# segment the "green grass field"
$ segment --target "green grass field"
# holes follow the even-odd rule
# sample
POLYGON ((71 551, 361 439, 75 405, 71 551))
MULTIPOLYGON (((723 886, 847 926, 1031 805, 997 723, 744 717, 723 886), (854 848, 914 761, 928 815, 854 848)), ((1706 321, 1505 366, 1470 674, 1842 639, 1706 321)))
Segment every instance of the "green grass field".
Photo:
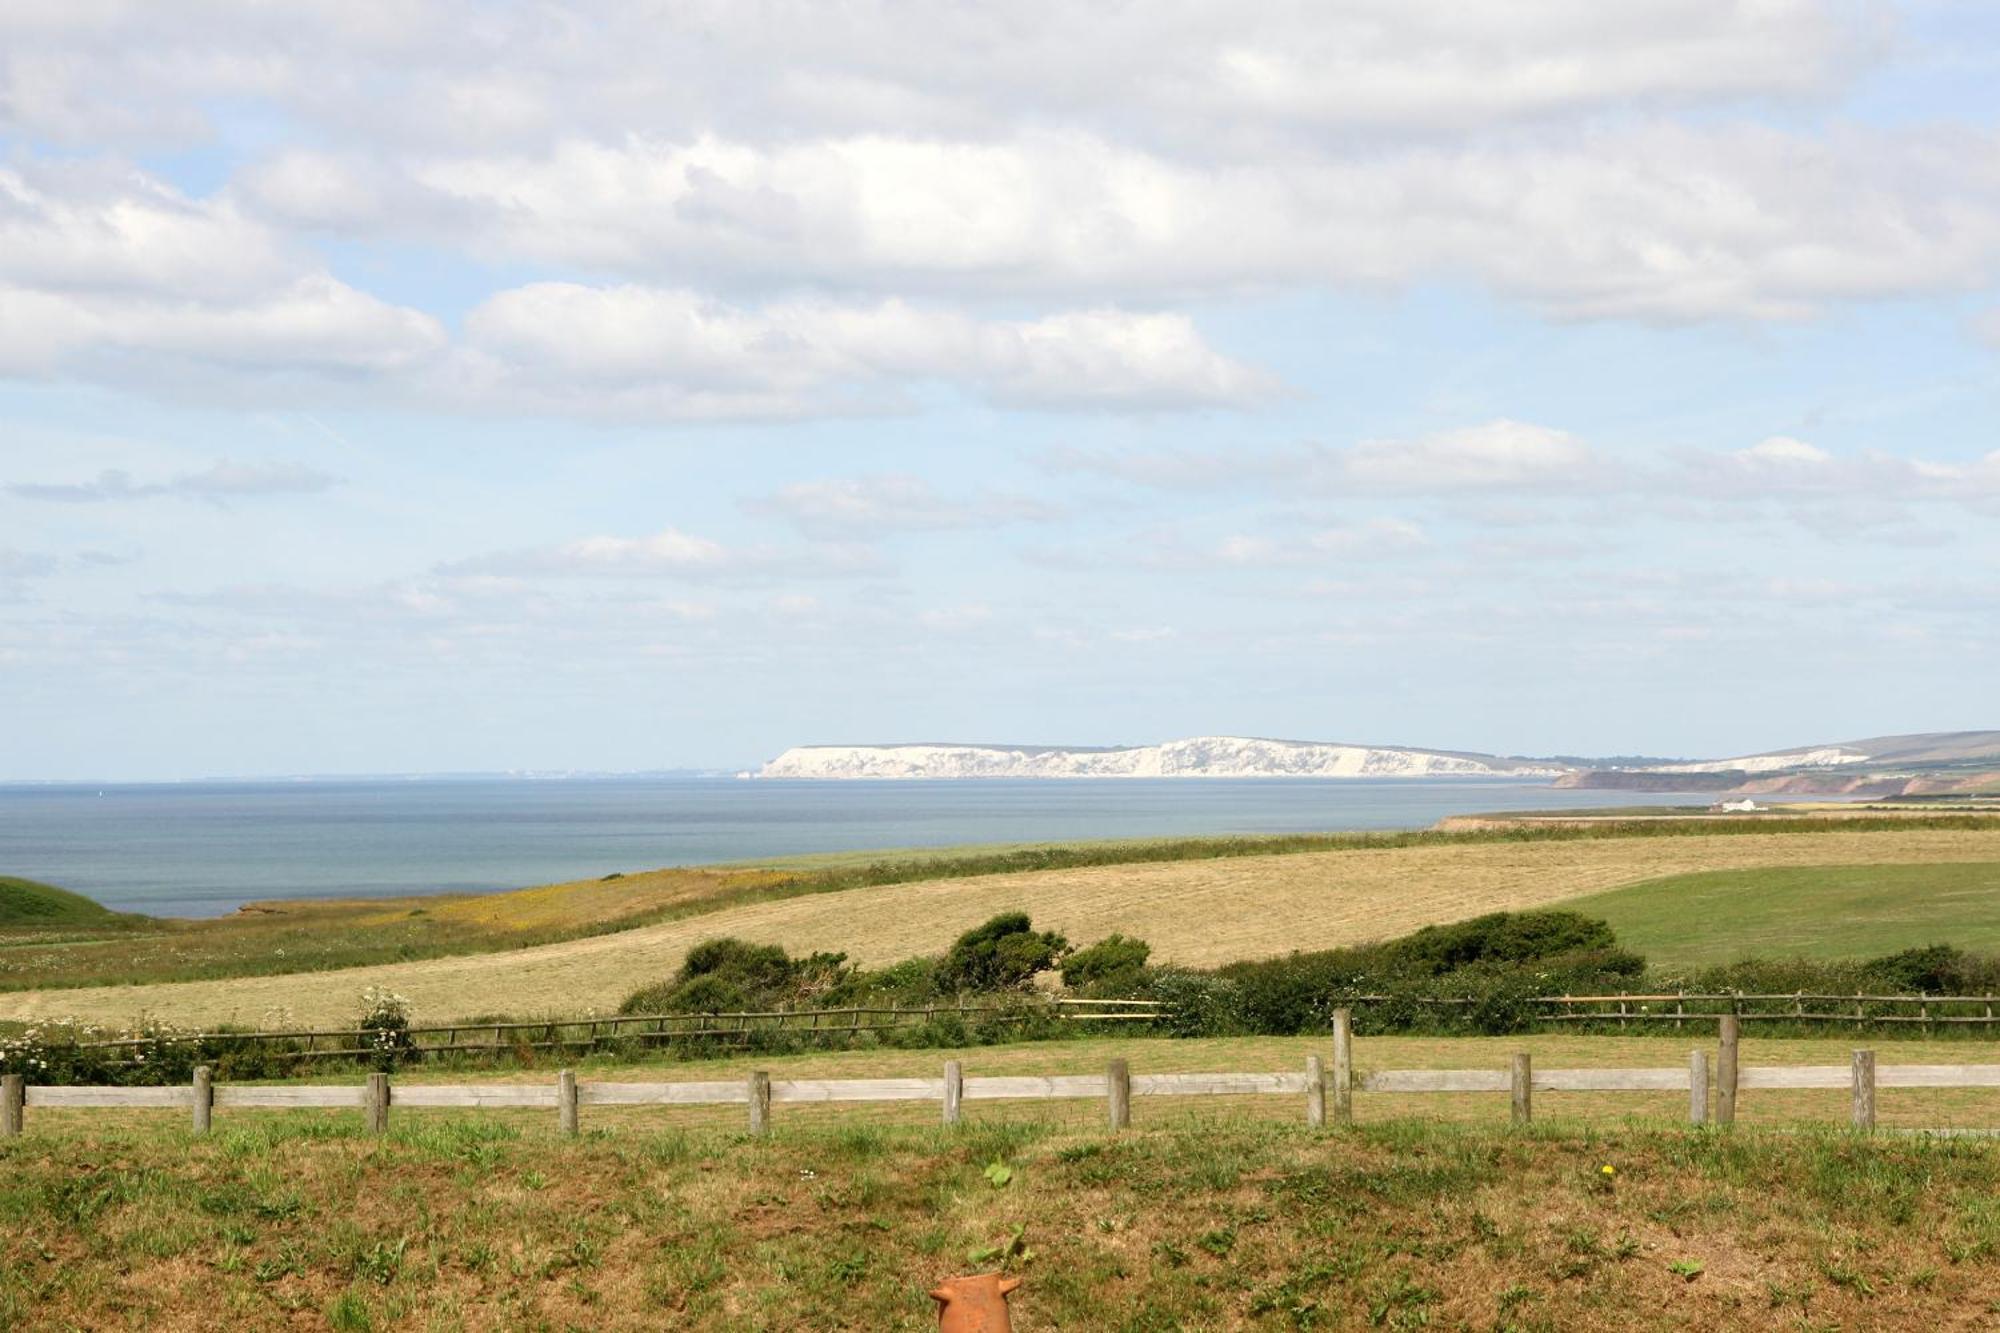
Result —
POLYGON ((1661 966, 1698 966, 1754 957, 1868 958, 1941 942, 1978 952, 2000 952, 2000 863, 1758 868, 1674 876, 1567 901, 1562 907, 1609 921, 1623 943, 1661 966))
POLYGON ((113 913, 88 897, 31 880, 0 875, 0 931, 68 931, 78 929, 115 929, 139 923, 145 919, 113 913))
POLYGON ((1985 1142, 1665 1131, 1486 1130, 1402 1122, 1331 1132, 1220 1119, 1195 1131, 1083 1129, 1032 1121, 883 1129, 856 1122, 780 1128, 766 1141, 708 1132, 591 1133, 575 1141, 497 1117, 407 1117, 379 1140, 343 1120, 276 1114, 200 1141, 159 1125, 39 1132, 0 1145, 0 1328, 462 1329, 919 1330, 937 1326, 927 1289, 946 1276, 1004 1268, 1021 1276, 1013 1323, 1018 1330, 1337 1329, 1623 1330, 1974 1327, 2000 1305, 2000 1147, 1985 1142))

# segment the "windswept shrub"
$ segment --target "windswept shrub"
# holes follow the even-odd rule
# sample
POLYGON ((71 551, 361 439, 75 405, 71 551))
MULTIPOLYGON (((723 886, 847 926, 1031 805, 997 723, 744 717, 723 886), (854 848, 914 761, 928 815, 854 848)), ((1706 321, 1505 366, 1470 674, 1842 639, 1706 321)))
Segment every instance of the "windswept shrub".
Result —
POLYGON ((938 993, 983 992, 1026 989, 1036 973, 1058 967, 1070 950, 1066 938, 1054 932, 1036 932, 1027 913, 1002 913, 961 936, 934 969, 938 993))
POLYGON ((1148 983, 1147 963, 1151 949, 1144 941, 1115 933, 1069 955, 1062 964, 1062 983, 1071 991, 1093 998, 1126 998, 1139 994, 1148 983))
POLYGON ((702 977, 718 976, 747 990, 764 991, 782 988, 790 983, 795 965, 781 946, 756 944, 730 936, 702 941, 688 951, 677 978, 683 982, 702 977))
POLYGON ((708 1013, 807 1007, 839 989, 852 976, 843 954, 816 953, 802 959, 792 959, 783 948, 725 937, 704 941, 690 950, 678 972, 667 981, 643 987, 627 996, 620 1008, 621 1013, 708 1013))
POLYGON ((1983 988, 1973 981, 1972 974, 1977 968, 1978 961, 1961 949, 1945 944, 1936 944, 1904 951, 1872 960, 1865 965, 1864 971, 1871 987, 1896 993, 1962 994, 1983 988))
POLYGON ((1383 947, 1396 970, 1439 975, 1476 964, 1524 964, 1563 955, 1616 949, 1617 941, 1609 923, 1568 911, 1498 912, 1447 925, 1426 927, 1383 947))

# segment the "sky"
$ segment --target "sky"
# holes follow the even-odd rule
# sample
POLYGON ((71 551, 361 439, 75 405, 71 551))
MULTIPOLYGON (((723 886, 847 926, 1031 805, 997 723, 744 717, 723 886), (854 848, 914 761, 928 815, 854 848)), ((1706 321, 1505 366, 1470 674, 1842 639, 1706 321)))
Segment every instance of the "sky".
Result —
POLYGON ((1986 3, 1732 0, 1313 0, 1303 3, 499 3, 470 0, 0 0, 0 779, 169 779, 216 775, 749 767, 794 744, 931 740, 1105 745, 1224 733, 1524 753, 1714 756, 1887 733, 1991 726, 2000 613, 2000 12, 1986 3))

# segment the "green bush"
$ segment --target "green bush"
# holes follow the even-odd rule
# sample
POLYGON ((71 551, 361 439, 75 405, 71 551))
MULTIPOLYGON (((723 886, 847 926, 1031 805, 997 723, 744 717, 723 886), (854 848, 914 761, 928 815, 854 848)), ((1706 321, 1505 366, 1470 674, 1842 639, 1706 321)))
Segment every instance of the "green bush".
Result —
POLYGON ((1144 941, 1115 933, 1067 956, 1062 965, 1063 984, 1071 991, 1093 998, 1126 998, 1140 994, 1148 984, 1147 963, 1151 949, 1144 941))
POLYGON ((1175 1037, 1212 1037, 1238 1035, 1248 1030, 1243 1017, 1241 987, 1228 977, 1177 967, 1161 967, 1152 971, 1149 996, 1167 1006, 1158 1028, 1175 1037))
POLYGON ((917 1006, 937 997, 938 989, 935 975, 937 959, 918 957, 904 960, 876 970, 853 970, 823 998, 830 1007, 855 1004, 865 1000, 887 1000, 917 1006))
POLYGON ((1449 925, 1426 927, 1384 947, 1389 961, 1398 971, 1439 975, 1472 965, 1486 963, 1523 964, 1557 956, 1616 949, 1616 937, 1607 922, 1567 911, 1493 913, 1449 925))
POLYGON ((1293 1035, 1324 1030, 1330 1025, 1332 1010, 1360 994, 1387 989, 1392 978, 1383 974, 1384 958, 1373 948, 1298 952, 1280 958, 1228 964, 1217 973, 1237 985, 1240 1018, 1249 1031, 1267 1035, 1293 1035))
POLYGON ((1034 931, 1027 913, 1002 913, 961 936, 936 966, 934 975, 938 993, 947 995, 962 992, 991 992, 1026 989, 1036 974, 1058 966, 1070 950, 1067 942, 1059 933, 1034 931))
POLYGON ((1353 1007, 1358 1031, 1376 1033, 1408 1031, 1502 1033, 1525 1030, 1535 1019, 1534 994, 1581 993, 1627 986, 1644 973, 1645 959, 1616 945, 1615 935, 1604 922, 1563 912, 1493 914, 1451 926, 1426 928, 1411 935, 1372 946, 1296 953, 1284 957, 1225 965, 1218 973, 1238 985, 1240 1020, 1249 1031, 1272 1036, 1326 1031, 1334 1008, 1353 1007))
POLYGON ((783 948, 725 937, 704 941, 693 947, 672 979, 647 985, 629 994, 619 1008, 621 1013, 705 1013, 807 1007, 840 990, 852 974, 842 954, 816 953, 802 959, 792 959, 783 948))
POLYGON ((1992 968, 1980 966, 1983 961, 1951 945, 1938 944, 1908 950, 1869 961, 1864 970, 1872 988, 1895 993, 1962 994, 1984 991, 1991 979, 1992 968))

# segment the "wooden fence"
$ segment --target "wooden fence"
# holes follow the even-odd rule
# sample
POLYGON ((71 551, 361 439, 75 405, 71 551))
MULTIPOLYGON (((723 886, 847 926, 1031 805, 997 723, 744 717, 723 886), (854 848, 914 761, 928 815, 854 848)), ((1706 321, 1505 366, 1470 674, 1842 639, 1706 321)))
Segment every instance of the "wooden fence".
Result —
MULTIPOLYGON (((395 1044, 402 1055, 492 1054, 519 1051, 590 1051, 609 1044, 662 1045, 676 1042, 749 1046, 757 1033, 836 1042, 865 1034, 920 1028, 947 1017, 973 1023, 1010 1024, 1052 1014, 1070 1022, 1154 1022, 1172 1015, 1170 1007, 1155 1001, 1054 999, 1016 1007, 951 1005, 631 1015, 432 1025, 403 1029, 395 1044)), ((1730 1014, 1742 1021, 1843 1025, 1858 1029, 1876 1024, 1963 1025, 2000 1024, 2000 996, 1821 994, 1801 993, 1670 993, 1531 997, 1540 1022, 1627 1027, 1708 1025, 1730 1014)), ((179 1035, 165 1040, 237 1049, 275 1046, 287 1060, 352 1059, 381 1055, 379 1032, 358 1028, 179 1035)), ((82 1049, 110 1052, 151 1048, 163 1038, 138 1037, 80 1043, 82 1049)), ((1414 1003, 1426 1008, 1462 1008, 1476 1001, 1454 997, 1417 997, 1414 1003)), ((1362 1007, 1395 999, 1386 995, 1359 995, 1347 1002, 1362 1007)))
POLYGON ((1538 996, 1531 1002, 1542 1009, 1541 1021, 1626 1026, 1704 1024, 1730 1014, 1745 1022, 1828 1024, 1860 1028, 1877 1024, 1951 1025, 1991 1025, 2000 1022, 2000 996, 1840 994, 1799 991, 1786 993, 1747 993, 1743 992, 1538 996))
POLYGON ((1877 1088, 2000 1088, 2000 1065, 1877 1065, 1874 1051, 1856 1050, 1848 1066, 1741 1066, 1738 1021, 1724 1016, 1714 1065, 1706 1049, 1695 1049, 1685 1067, 1634 1069, 1535 1069, 1528 1053, 1515 1053, 1507 1069, 1387 1070, 1355 1074, 1350 1011, 1335 1013, 1330 1070, 1319 1055, 1309 1056, 1302 1072, 1131 1074, 1127 1060, 1113 1058, 1102 1075, 965 1077, 960 1061, 946 1061, 940 1078, 783 1080, 757 1070, 744 1079, 692 1082, 582 1082, 565 1069, 551 1083, 393 1084, 385 1073, 371 1074, 364 1085, 214 1085, 206 1065, 195 1070, 191 1085, 171 1087, 29 1086, 19 1074, 0 1077, 0 1138, 21 1135, 28 1109, 159 1108, 187 1111, 196 1133, 209 1131, 215 1110, 326 1108, 360 1110, 371 1132, 386 1132, 392 1107, 554 1109, 561 1133, 577 1133, 583 1107, 744 1105, 752 1133, 767 1132, 775 1105, 869 1102, 936 1102, 946 1125, 960 1122, 966 1101, 1102 1098, 1111 1128, 1128 1127, 1133 1097, 1214 1096, 1282 1096, 1300 1099, 1307 1125, 1350 1122, 1356 1094, 1510 1093, 1513 1121, 1529 1122, 1537 1093, 1687 1091, 1690 1123, 1733 1123, 1744 1090, 1848 1088, 1854 1127, 1873 1129, 1877 1088))
MULTIPOLYGON (((676 1042, 748 1045, 755 1034, 777 1034, 806 1039, 844 1040, 861 1034, 920 1028, 945 1018, 970 1023, 1018 1023, 1050 1015, 1077 1022, 1151 1022, 1165 1015, 1165 1006, 1155 1001, 1056 999, 1009 1007, 953 1005, 626 1015, 416 1026, 395 1030, 388 1039, 400 1055, 488 1054, 531 1050, 588 1051, 609 1044, 659 1045, 676 1042)), ((77 1043, 82 1050, 137 1053, 167 1040, 182 1044, 209 1044, 238 1050, 273 1045, 287 1059, 355 1059, 383 1054, 384 1031, 359 1028, 182 1034, 170 1038, 134 1037, 77 1043)))

